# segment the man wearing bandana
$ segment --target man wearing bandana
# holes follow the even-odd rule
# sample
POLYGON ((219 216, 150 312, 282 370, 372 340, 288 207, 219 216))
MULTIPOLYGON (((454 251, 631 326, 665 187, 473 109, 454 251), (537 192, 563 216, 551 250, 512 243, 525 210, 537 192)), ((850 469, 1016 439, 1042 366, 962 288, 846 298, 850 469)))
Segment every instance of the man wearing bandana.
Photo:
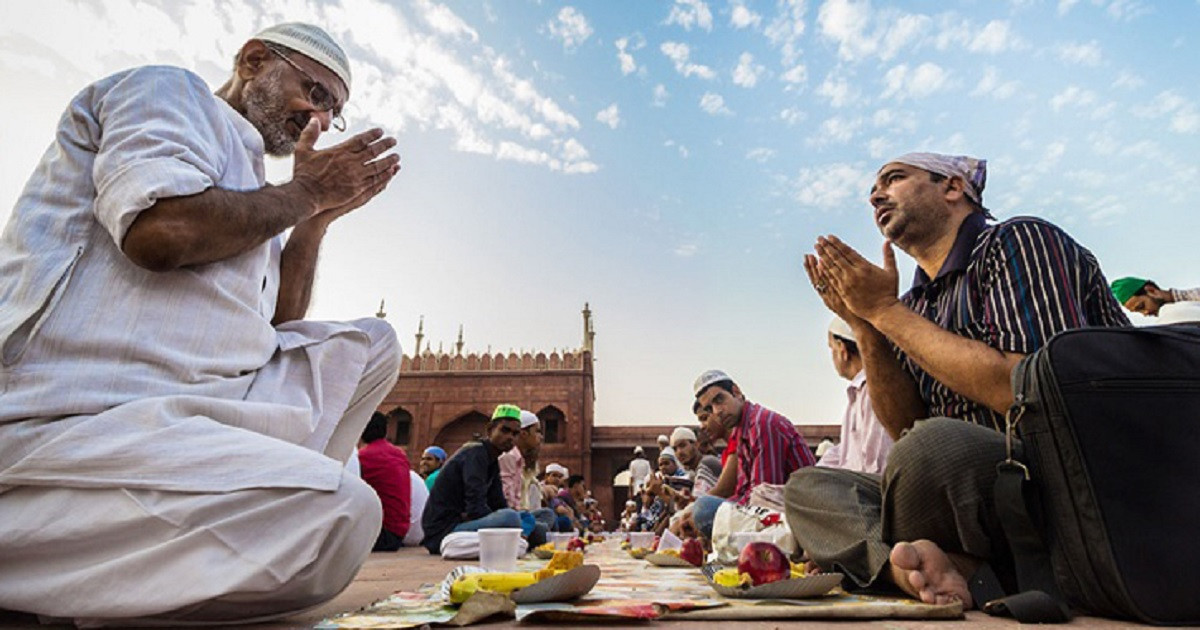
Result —
POLYGON ((1013 402, 1009 379, 1014 365, 1060 331, 1087 326, 1129 326, 1094 256, 1057 226, 1033 217, 1018 217, 994 224, 982 201, 987 162, 966 156, 910 152, 883 165, 869 194, 876 224, 885 238, 882 267, 875 265, 835 236, 818 237, 814 254, 805 257, 805 272, 828 308, 850 325, 862 354, 876 416, 896 442, 882 476, 813 466, 799 470, 787 483, 787 517, 798 542, 818 567, 847 574, 849 586, 867 587, 890 584, 930 604, 960 600, 966 609, 975 605, 967 584, 978 568, 989 562, 1004 585, 1011 587, 1012 559, 994 511, 992 494, 996 463, 1004 458, 1003 414, 1013 402), (914 259, 918 266, 910 291, 900 296, 893 244, 914 259))

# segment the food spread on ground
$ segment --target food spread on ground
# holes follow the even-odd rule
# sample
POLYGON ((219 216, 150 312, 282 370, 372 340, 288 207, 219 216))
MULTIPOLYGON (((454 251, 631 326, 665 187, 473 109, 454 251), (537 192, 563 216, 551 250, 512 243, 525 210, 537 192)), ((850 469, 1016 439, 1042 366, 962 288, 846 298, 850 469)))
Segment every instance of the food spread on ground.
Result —
POLYGON ((576 551, 559 551, 554 553, 545 568, 530 572, 488 572, 470 573, 459 576, 450 587, 450 603, 461 604, 477 591, 484 590, 504 594, 509 594, 516 590, 531 586, 541 581, 566 572, 583 564, 583 553, 576 551))

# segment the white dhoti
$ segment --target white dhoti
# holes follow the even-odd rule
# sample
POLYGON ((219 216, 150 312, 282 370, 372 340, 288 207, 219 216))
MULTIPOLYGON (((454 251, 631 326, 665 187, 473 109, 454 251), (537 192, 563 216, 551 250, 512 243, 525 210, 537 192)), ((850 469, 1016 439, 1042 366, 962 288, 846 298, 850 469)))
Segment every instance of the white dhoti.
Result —
POLYGON ((393 385, 399 369, 399 346, 390 325, 370 318, 345 325, 298 322, 279 327, 280 350, 256 375, 243 400, 183 396, 140 399, 96 415, 0 423, 0 608, 70 619, 81 625, 108 625, 243 622, 287 615, 326 602, 347 586, 365 559, 379 531, 382 515, 374 490, 342 469, 369 417, 393 385))

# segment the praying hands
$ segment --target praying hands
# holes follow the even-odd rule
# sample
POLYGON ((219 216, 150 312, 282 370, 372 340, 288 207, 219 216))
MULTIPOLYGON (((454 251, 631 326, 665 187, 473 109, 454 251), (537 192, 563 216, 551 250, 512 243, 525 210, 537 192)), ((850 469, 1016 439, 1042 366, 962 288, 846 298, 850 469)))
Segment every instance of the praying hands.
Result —
POLYGON ((895 255, 890 242, 885 242, 883 249, 884 267, 876 266, 835 236, 823 236, 818 238, 815 248, 816 253, 805 256, 805 269, 815 289, 821 296, 827 307, 853 327, 862 322, 870 322, 890 307, 901 305, 898 298, 898 276, 895 260, 895 255))

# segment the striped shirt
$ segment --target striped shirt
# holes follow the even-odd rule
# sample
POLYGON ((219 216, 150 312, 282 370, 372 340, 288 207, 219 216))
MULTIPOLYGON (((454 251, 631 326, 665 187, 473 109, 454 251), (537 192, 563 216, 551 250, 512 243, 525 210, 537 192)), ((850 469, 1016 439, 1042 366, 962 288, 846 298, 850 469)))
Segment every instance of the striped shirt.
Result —
MULTIPOLYGON (((1058 227, 1038 218, 1018 217, 989 227, 981 214, 973 214, 963 221, 953 247, 936 278, 931 280, 918 266, 912 288, 901 299, 910 309, 950 331, 1006 352, 1029 354, 1042 347, 1054 335, 1066 329, 1131 325, 1113 295, 1095 257, 1058 227)), ((930 417, 954 417, 1001 430, 1004 416, 955 392, 933 378, 902 352, 898 352, 904 367, 915 379, 930 417)))
POLYGON ((785 484, 792 472, 800 468, 813 465, 816 461, 796 428, 787 418, 760 405, 745 401, 741 421, 735 429, 731 438, 737 441, 738 470, 736 487, 732 500, 744 505, 748 502, 753 488, 761 484, 785 484))
POLYGON ((1175 302, 1192 301, 1200 301, 1200 288, 1195 288, 1193 289, 1169 289, 1169 292, 1175 302))

